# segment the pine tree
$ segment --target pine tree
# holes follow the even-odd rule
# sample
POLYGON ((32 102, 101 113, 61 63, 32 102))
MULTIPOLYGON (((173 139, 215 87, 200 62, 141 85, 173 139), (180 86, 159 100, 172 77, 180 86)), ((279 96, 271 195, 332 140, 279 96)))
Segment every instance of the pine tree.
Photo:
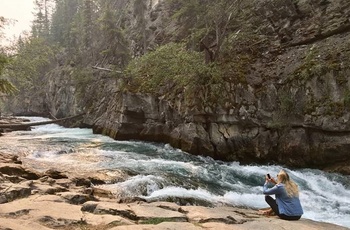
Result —
MULTIPOLYGON (((2 48, 1 46, 0 49, 0 93, 10 94, 16 91, 16 89, 14 85, 11 82, 4 78, 4 71, 9 61, 9 59, 2 48)), ((6 24, 6 20, 4 17, 0 16, 0 43, 2 39, 2 30, 5 24, 6 24)))
POLYGON ((35 37, 39 37, 43 38, 48 39, 50 34, 50 22, 49 20, 52 4, 51 0, 35 0, 35 7, 36 9, 35 18, 33 22, 32 29, 32 36, 35 37))

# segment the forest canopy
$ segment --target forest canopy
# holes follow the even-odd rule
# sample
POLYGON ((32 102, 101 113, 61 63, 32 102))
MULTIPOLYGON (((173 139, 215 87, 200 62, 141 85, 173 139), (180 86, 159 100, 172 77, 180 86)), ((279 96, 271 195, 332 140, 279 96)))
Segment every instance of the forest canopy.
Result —
POLYGON ((161 5, 165 18, 167 13, 170 20, 163 19, 165 34, 161 37, 155 37, 153 41, 149 28, 149 20, 146 13, 149 6, 143 1, 83 0, 36 0, 34 19, 30 36, 24 39, 20 38, 13 48, 17 54, 7 66, 6 76, 13 81, 23 96, 32 94, 45 95, 45 87, 37 87, 45 80, 57 74, 58 68, 65 69, 74 68, 74 71, 65 72, 70 74, 80 96, 85 98, 89 96, 87 90, 95 78, 91 76, 91 67, 108 70, 104 74, 113 77, 120 77, 122 72, 125 90, 148 93, 159 95, 166 93, 169 99, 176 97, 180 92, 184 92, 182 98, 188 106, 196 106, 202 108, 224 102, 216 99, 218 92, 228 92, 229 85, 244 81, 243 75, 248 71, 246 66, 252 58, 253 52, 245 52, 241 46, 233 48, 232 43, 242 43, 248 39, 253 41, 260 39, 249 33, 240 25, 250 4, 245 4, 241 1, 235 1, 221 0, 216 2, 201 0, 192 1, 176 0, 165 0, 161 5), (234 61, 232 63, 232 53, 236 53, 234 61), (170 27, 178 28, 175 34, 170 27), (130 17, 134 17, 135 24, 133 24, 130 17), (237 34, 238 26, 241 31, 237 34))

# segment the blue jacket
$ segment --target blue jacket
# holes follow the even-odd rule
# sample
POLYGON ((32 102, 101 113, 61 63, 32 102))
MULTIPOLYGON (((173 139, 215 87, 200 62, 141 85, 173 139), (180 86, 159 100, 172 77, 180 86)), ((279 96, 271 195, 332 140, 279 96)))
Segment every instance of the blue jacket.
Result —
POLYGON ((276 202, 278 206, 279 212, 280 214, 284 214, 288 216, 300 216, 303 214, 303 210, 300 201, 299 197, 289 197, 286 191, 285 186, 284 184, 280 183, 271 188, 268 188, 268 184, 266 182, 263 187, 263 193, 266 195, 275 195, 276 198, 276 202))

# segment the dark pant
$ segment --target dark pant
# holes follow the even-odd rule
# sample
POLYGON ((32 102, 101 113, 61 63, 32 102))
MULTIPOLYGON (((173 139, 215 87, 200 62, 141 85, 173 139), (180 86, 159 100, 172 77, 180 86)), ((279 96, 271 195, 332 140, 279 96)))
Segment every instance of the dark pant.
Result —
POLYGON ((288 216, 284 214, 280 214, 279 211, 278 206, 275 199, 274 199, 270 196, 265 196, 265 200, 269 205, 276 215, 280 217, 281 219, 288 220, 298 220, 302 217, 300 216, 288 216))

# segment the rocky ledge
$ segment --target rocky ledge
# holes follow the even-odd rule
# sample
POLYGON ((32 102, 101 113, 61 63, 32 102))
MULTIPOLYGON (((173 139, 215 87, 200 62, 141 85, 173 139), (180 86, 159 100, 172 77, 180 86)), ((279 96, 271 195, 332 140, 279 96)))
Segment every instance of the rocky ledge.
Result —
POLYGON ((3 134, 1 133, 10 132, 14 130, 27 130, 31 129, 29 127, 21 128, 13 129, 15 128, 10 128, 11 125, 16 125, 21 124, 24 122, 29 122, 29 119, 20 118, 11 116, 1 117, 0 115, 0 136, 3 134))
POLYGON ((258 214, 257 210, 224 206, 219 207, 183 206, 168 202, 154 202, 150 203, 140 198, 134 197, 127 199, 117 199, 110 192, 90 185, 104 179, 102 174, 88 175, 77 175, 50 170, 44 173, 40 173, 24 167, 18 157, 2 153, 0 157, 0 229, 13 230, 61 229, 66 230, 80 229, 91 230, 114 230, 163 229, 172 230, 184 229, 188 230, 213 229, 243 229, 296 229, 300 230, 309 229, 348 229, 343 227, 331 224, 302 219, 298 221, 284 221, 276 217, 267 217, 258 214))

